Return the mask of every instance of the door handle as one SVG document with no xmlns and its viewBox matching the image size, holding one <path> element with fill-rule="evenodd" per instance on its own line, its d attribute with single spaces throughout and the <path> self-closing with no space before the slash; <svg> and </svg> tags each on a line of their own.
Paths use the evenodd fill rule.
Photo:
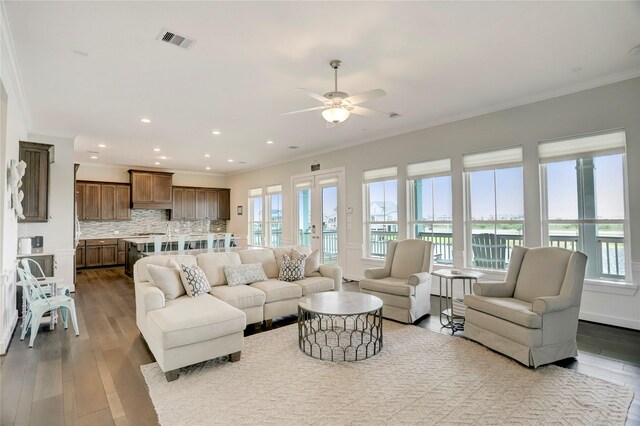
<svg viewBox="0 0 640 426">
<path fill-rule="evenodd" d="M 315 234 L 316 232 L 316 225 L 314 225 L 316 224 L 312 225 L 312 234 Z"/>
</svg>

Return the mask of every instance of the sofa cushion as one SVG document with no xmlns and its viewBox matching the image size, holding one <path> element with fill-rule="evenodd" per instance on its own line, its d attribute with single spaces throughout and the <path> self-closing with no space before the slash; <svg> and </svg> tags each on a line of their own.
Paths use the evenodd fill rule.
<svg viewBox="0 0 640 426">
<path fill-rule="evenodd" d="M 305 269 L 304 274 L 306 277 L 319 276 L 319 268 L 321 263 L 320 258 L 320 253 L 319 249 L 315 249 L 308 254 L 305 260 Z M 298 250 L 292 249 L 292 254 Z"/>
<path fill-rule="evenodd" d="M 465 323 L 473 325 L 484 330 L 488 335 L 495 334 L 515 342 L 528 348 L 533 348 L 542 346 L 543 340 L 543 331 L 539 328 L 532 328 L 524 327 L 520 325 L 468 307 L 465 312 Z M 496 342 L 490 339 L 486 342 L 487 346 L 492 347 Z"/>
<path fill-rule="evenodd" d="M 312 294 L 325 291 L 330 291 L 334 289 L 334 282 L 332 278 L 320 277 L 307 277 L 301 280 L 294 281 L 295 284 L 299 285 L 302 289 L 302 296 L 306 296 Z"/>
<path fill-rule="evenodd" d="M 235 252 L 222 252 L 218 253 L 204 253 L 197 256 L 198 265 L 204 272 L 212 286 L 223 285 L 227 284 L 226 277 L 224 271 L 224 266 L 229 265 L 238 265 L 242 264 L 239 254 Z"/>
<path fill-rule="evenodd" d="M 261 263 L 254 263 L 252 264 L 230 265 L 225 266 L 224 269 L 225 274 L 229 286 L 235 286 L 254 283 L 260 281 L 264 281 L 268 279 L 265 273 Z"/>
<path fill-rule="evenodd" d="M 210 294 L 219 299 L 239 309 L 244 309 L 264 305 L 266 298 L 265 293 L 258 289 L 245 285 L 231 287 L 229 286 L 216 286 L 212 288 Z"/>
<path fill-rule="evenodd" d="M 244 250 L 239 252 L 242 264 L 257 263 L 261 263 L 268 278 L 273 279 L 278 277 L 279 269 L 272 249 L 253 249 L 251 250 Z"/>
<path fill-rule="evenodd" d="M 134 272 L 134 282 L 144 282 L 151 281 L 146 265 L 149 264 L 153 264 L 166 267 L 169 267 L 171 262 L 177 262 L 178 264 L 193 265 L 197 265 L 196 257 L 191 255 L 178 255 L 174 256 L 160 255 L 152 255 L 140 259 L 135 263 Z"/>
<path fill-rule="evenodd" d="M 542 248 L 532 248 L 527 250 L 524 257 L 516 283 L 514 298 L 529 302 L 538 297 L 559 295 L 566 272 L 567 267 L 572 251 L 554 247 L 544 247 Z"/>
<path fill-rule="evenodd" d="M 283 255 L 285 254 L 294 259 L 298 257 L 302 254 L 307 255 L 307 256 L 311 253 L 311 249 L 309 247 L 301 245 L 296 245 L 294 246 L 276 247 L 270 248 L 273 252 L 276 259 L 278 270 L 282 267 L 282 263 Z"/>
<path fill-rule="evenodd" d="M 359 288 L 382 293 L 392 294 L 404 296 L 413 296 L 415 293 L 415 286 L 407 284 L 407 279 L 388 277 L 389 278 L 377 279 L 362 279 L 359 283 Z"/>
<path fill-rule="evenodd" d="M 153 284 L 161 290 L 167 300 L 171 300 L 186 294 L 185 289 L 182 283 L 179 269 L 173 266 L 167 267 L 151 264 L 147 264 L 146 267 Z"/>
<path fill-rule="evenodd" d="M 293 282 L 304 278 L 305 266 L 306 255 L 300 255 L 296 258 L 292 258 L 285 254 L 284 253 L 281 269 L 280 267 L 279 275 L 278 279 L 282 281 Z"/>
<path fill-rule="evenodd" d="M 464 301 L 467 306 L 479 311 L 505 320 L 528 328 L 542 328 L 542 317 L 531 310 L 531 303 L 522 301 L 514 298 L 503 298 L 487 297 L 469 294 L 464 296 Z"/>
<path fill-rule="evenodd" d="M 294 283 L 285 282 L 274 279 L 268 279 L 270 280 L 250 284 L 250 287 L 256 288 L 264 292 L 266 296 L 266 303 L 303 297 L 302 296 L 302 290 L 301 286 Z"/>
<path fill-rule="evenodd" d="M 204 273 L 200 267 L 196 265 L 189 266 L 182 264 L 180 266 L 180 274 L 182 282 L 188 296 L 193 297 L 197 297 L 207 293 L 212 289 Z"/>
<path fill-rule="evenodd" d="M 147 316 L 147 327 L 150 335 L 148 339 L 159 343 L 163 349 L 168 349 L 213 339 L 242 331 L 246 326 L 246 317 L 242 311 L 208 294 L 195 298 L 184 296 L 166 302 L 165 308 L 151 311 Z"/>
</svg>

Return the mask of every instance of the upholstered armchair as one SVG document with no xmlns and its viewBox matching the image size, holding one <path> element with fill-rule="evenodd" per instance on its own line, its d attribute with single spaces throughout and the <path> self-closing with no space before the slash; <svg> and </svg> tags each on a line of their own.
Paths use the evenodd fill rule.
<svg viewBox="0 0 640 426">
<path fill-rule="evenodd" d="M 554 247 L 529 248 L 514 246 L 505 280 L 499 283 L 475 283 L 473 287 L 474 294 L 465 296 L 464 301 L 466 305 L 464 333 L 465 337 L 476 341 L 494 350 L 502 353 L 528 366 L 536 367 L 559 360 L 577 356 L 576 334 L 587 256 L 582 253 Z"/>
<path fill-rule="evenodd" d="M 432 243 L 426 241 L 414 239 L 400 241 L 388 241 L 385 263 L 382 268 L 368 269 L 364 271 L 365 278 L 359 282 L 360 292 L 374 295 L 383 300 L 383 317 L 406 323 L 412 323 L 430 312 L 431 275 L 433 262 Z"/>
</svg>

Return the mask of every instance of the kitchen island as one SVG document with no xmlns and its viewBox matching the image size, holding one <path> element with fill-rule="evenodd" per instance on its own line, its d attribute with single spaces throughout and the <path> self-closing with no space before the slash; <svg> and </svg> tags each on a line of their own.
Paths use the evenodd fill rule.
<svg viewBox="0 0 640 426">
<path fill-rule="evenodd" d="M 142 237 L 128 238 L 124 239 L 126 256 L 125 271 L 126 275 L 133 278 L 133 266 L 137 260 L 145 256 L 156 254 L 156 252 L 169 255 L 174 254 L 193 254 L 193 252 L 203 253 L 210 251 L 224 250 L 224 246 L 225 234 L 214 234 L 213 247 L 207 248 L 208 238 L 208 234 L 184 235 L 185 243 L 184 250 L 179 250 L 179 246 L 178 237 L 169 238 L 165 236 L 161 236 L 161 246 L 157 251 L 155 245 L 156 239 L 153 237 Z M 231 242 L 231 249 L 237 249 L 240 239 L 239 237 L 232 237 Z"/>
</svg>

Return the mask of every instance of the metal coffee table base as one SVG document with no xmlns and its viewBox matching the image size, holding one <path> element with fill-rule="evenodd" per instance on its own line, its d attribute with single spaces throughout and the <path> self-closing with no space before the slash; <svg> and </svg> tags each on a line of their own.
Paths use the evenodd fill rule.
<svg viewBox="0 0 640 426">
<path fill-rule="evenodd" d="M 360 361 L 373 356 L 379 352 L 383 346 L 382 308 L 366 313 L 346 315 L 337 315 L 323 314 L 307 311 L 299 307 L 298 312 L 299 347 L 305 354 L 318 359 L 330 361 Z"/>
</svg>

